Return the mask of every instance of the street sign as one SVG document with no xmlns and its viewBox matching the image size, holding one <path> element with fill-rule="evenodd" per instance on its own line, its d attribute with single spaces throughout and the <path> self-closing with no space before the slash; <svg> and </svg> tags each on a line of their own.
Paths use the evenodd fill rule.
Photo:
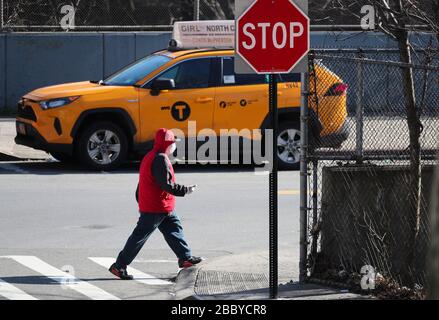
<svg viewBox="0 0 439 320">
<path fill-rule="evenodd" d="M 233 20 L 205 20 L 201 21 L 180 21 L 174 23 L 172 38 L 171 42 L 175 48 L 180 49 L 205 48 L 233 48 L 234 42 L 235 24 Z"/>
<path fill-rule="evenodd" d="M 235 66 L 235 72 L 240 73 L 255 73 L 262 74 L 287 73 L 300 71 L 294 69 L 308 53 L 310 44 L 310 25 L 309 18 L 297 3 L 302 3 L 305 1 L 279 0 L 255 0 L 236 18 L 236 41 L 235 41 L 237 61 L 238 62 Z M 250 67 L 246 70 L 242 70 L 239 65 L 239 59 L 241 59 Z M 237 0 L 237 2 L 246 2 L 242 1 Z M 236 8 L 239 9 L 239 3 Z"/>
</svg>

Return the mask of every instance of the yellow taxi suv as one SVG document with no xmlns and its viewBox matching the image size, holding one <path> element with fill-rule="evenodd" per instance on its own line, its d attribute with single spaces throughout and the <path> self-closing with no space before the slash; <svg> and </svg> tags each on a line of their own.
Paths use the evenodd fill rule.
<svg viewBox="0 0 439 320">
<path fill-rule="evenodd" d="M 154 53 L 137 61 L 104 80 L 69 83 L 41 88 L 24 95 L 18 104 L 16 123 L 16 143 L 49 152 L 53 157 L 61 161 L 79 161 L 88 167 L 99 170 L 109 170 L 115 168 L 128 159 L 139 158 L 151 148 L 155 132 L 159 128 L 180 129 L 187 134 L 189 121 L 195 121 L 198 129 L 211 128 L 219 137 L 221 129 L 264 129 L 269 127 L 268 101 L 268 83 L 265 75 L 243 75 L 234 73 L 234 49 L 203 48 L 191 49 L 177 47 L 173 47 Z M 321 64 L 315 64 L 315 76 L 325 81 L 309 81 L 318 101 L 318 105 L 310 100 L 313 144 L 320 147 L 338 147 L 348 136 L 345 123 L 347 118 L 346 99 L 347 85 L 335 74 Z M 300 150 L 300 74 L 281 74 L 279 78 L 278 92 L 279 118 L 278 145 L 275 149 L 280 168 L 293 169 L 298 167 Z M 318 83 L 314 89 L 312 83 Z"/>
</svg>

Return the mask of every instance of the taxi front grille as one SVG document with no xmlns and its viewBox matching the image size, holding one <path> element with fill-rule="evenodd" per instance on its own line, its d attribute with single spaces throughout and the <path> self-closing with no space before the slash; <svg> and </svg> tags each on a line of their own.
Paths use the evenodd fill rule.
<svg viewBox="0 0 439 320">
<path fill-rule="evenodd" d="M 17 116 L 22 118 L 34 121 L 37 121 L 36 115 L 32 107 L 29 105 L 24 104 L 21 100 L 18 104 L 17 109 Z"/>
</svg>

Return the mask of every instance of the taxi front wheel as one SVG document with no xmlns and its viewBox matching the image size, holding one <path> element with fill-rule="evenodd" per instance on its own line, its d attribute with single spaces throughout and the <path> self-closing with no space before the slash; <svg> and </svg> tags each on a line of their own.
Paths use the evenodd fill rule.
<svg viewBox="0 0 439 320">
<path fill-rule="evenodd" d="M 80 162 L 90 168 L 98 170 L 110 170 L 117 167 L 126 160 L 128 148 L 128 143 L 127 138 L 123 130 L 117 125 L 111 122 L 102 121 L 89 125 L 81 134 L 79 139 L 77 149 Z"/>
<path fill-rule="evenodd" d="M 278 165 L 279 169 L 288 170 L 295 170 L 299 169 L 300 165 L 300 143 L 301 137 L 300 126 L 299 122 L 288 121 L 280 123 L 278 131 L 277 140 L 277 155 Z"/>
</svg>

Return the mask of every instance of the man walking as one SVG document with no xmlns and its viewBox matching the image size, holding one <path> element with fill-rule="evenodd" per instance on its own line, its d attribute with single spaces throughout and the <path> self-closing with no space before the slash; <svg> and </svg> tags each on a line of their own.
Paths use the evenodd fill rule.
<svg viewBox="0 0 439 320">
<path fill-rule="evenodd" d="M 161 128 L 156 133 L 153 149 L 143 158 L 140 168 L 139 183 L 136 195 L 138 200 L 140 216 L 137 225 L 131 235 L 128 239 L 123 249 L 119 254 L 115 263 L 110 267 L 109 271 L 116 276 L 124 280 L 130 280 L 134 278 L 128 274 L 126 268 L 135 258 L 149 237 L 157 227 L 161 231 L 166 241 L 177 257 L 179 268 L 186 268 L 195 265 L 202 261 L 203 258 L 192 256 L 190 248 L 184 238 L 182 226 L 179 218 L 174 211 L 175 203 L 175 196 L 184 196 L 191 193 L 195 190 L 196 186 L 185 186 L 175 183 L 175 177 L 172 165 L 168 156 L 176 150 L 175 137 L 171 130 Z"/>
</svg>

